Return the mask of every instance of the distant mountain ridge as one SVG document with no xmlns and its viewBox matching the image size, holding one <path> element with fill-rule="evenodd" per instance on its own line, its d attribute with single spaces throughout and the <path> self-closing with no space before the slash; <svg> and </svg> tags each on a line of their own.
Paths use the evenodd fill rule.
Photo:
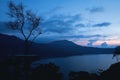
<svg viewBox="0 0 120 80">
<path fill-rule="evenodd" d="M 49 43 L 43 44 L 37 43 L 33 43 L 33 44 L 29 49 L 29 54 L 40 55 L 38 56 L 45 57 L 59 57 L 70 56 L 77 55 L 92 54 L 111 54 L 114 50 L 115 49 L 105 48 L 101 48 L 85 47 L 77 45 L 74 43 L 70 41 L 64 40 L 60 40 L 62 41 L 56 41 Z M 6 34 L 0 34 L 0 51 L 1 55 L 10 55 L 23 54 L 24 44 L 23 46 L 24 42 L 24 41 L 14 36 L 4 35 Z"/>
</svg>

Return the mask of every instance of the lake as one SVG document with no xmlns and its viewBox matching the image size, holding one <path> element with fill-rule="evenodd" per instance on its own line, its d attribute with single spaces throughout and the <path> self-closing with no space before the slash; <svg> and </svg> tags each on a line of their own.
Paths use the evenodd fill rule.
<svg viewBox="0 0 120 80">
<path fill-rule="evenodd" d="M 60 67 L 61 72 L 65 74 L 65 75 L 69 75 L 67 74 L 71 71 L 87 71 L 91 73 L 98 73 L 100 69 L 103 70 L 107 70 L 105 69 L 109 68 L 110 65 L 116 62 L 116 61 L 115 57 L 113 60 L 112 57 L 114 55 L 110 54 L 101 54 L 97 55 L 87 55 L 73 56 L 67 57 L 57 58 L 43 59 L 39 61 L 39 60 L 34 62 L 33 65 L 34 68 L 36 66 L 40 63 L 47 63 L 51 62 L 56 64 L 56 65 Z"/>
</svg>

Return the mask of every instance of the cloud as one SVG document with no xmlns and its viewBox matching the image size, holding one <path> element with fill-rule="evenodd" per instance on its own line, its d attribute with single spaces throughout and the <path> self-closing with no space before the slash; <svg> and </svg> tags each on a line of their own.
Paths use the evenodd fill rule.
<svg viewBox="0 0 120 80">
<path fill-rule="evenodd" d="M 111 23 L 109 22 L 104 22 L 102 23 L 94 24 L 93 27 L 106 27 L 111 25 Z"/>
<path fill-rule="evenodd" d="M 76 23 L 75 27 L 85 27 L 85 24 L 81 23 L 77 24 Z"/>
<path fill-rule="evenodd" d="M 74 25 L 76 22 L 81 20 L 81 15 L 80 14 L 77 14 L 73 15 L 55 15 L 48 17 L 50 18 L 44 19 L 44 20 L 41 24 L 40 26 L 42 26 L 42 31 L 45 35 L 49 33 L 54 35 L 55 34 L 59 34 L 58 37 L 60 35 L 72 33 L 73 35 L 75 30 L 76 32 L 77 30 L 77 29 Z M 4 24 L 0 23 L 1 28 L 0 26 L 0 32 L 8 33 L 8 31 L 12 32 L 14 35 L 14 32 L 7 29 L 8 28 L 3 27 L 3 25 Z"/>
<path fill-rule="evenodd" d="M 51 16 L 48 20 L 61 20 L 69 22 L 75 22 L 82 19 L 81 14 L 69 15 L 65 15 L 61 14 L 59 15 L 55 15 Z"/>
<path fill-rule="evenodd" d="M 86 45 L 92 47 L 94 42 L 98 41 L 98 39 L 93 39 L 95 40 L 89 40 L 89 43 Z"/>
<path fill-rule="evenodd" d="M 61 20 L 50 20 L 52 21 L 48 21 L 42 24 L 44 26 L 44 30 L 45 34 L 46 32 L 59 33 L 66 33 L 70 31 L 71 29 L 72 31 L 72 24 L 67 23 Z"/>
<path fill-rule="evenodd" d="M 91 13 L 103 12 L 104 10 L 104 8 L 102 7 L 94 7 L 93 8 L 89 8 L 85 9 L 87 10 Z"/>
<path fill-rule="evenodd" d="M 108 46 L 107 42 L 103 42 L 102 44 L 101 42 L 101 47 L 104 48 L 108 48 Z"/>
<path fill-rule="evenodd" d="M 4 22 L 0 22 L 0 33 L 12 33 L 14 31 L 8 28 L 6 23 Z"/>
<path fill-rule="evenodd" d="M 62 6 L 58 6 L 54 8 L 47 12 L 47 14 L 52 14 L 57 12 L 61 10 L 62 9 L 64 8 Z"/>
<path fill-rule="evenodd" d="M 90 44 L 92 44 L 98 40 L 99 40 L 100 37 L 106 37 L 98 34 L 94 35 L 67 35 L 53 34 L 55 35 L 49 34 L 44 35 L 46 34 L 44 34 L 40 36 L 38 40 L 38 41 L 43 42 L 48 42 L 58 40 L 77 40 L 78 41 L 80 39 L 85 39 L 89 41 Z M 92 40 L 88 40 L 90 39 L 92 38 Z"/>
<path fill-rule="evenodd" d="M 77 35 L 69 36 L 65 36 L 63 37 L 72 38 L 87 38 L 96 37 L 97 38 L 101 37 L 105 37 L 107 36 L 98 35 L 100 34 L 97 34 L 93 35 Z"/>
<path fill-rule="evenodd" d="M 74 15 L 68 15 L 70 16 L 66 15 L 68 16 L 64 15 L 55 15 L 50 17 L 42 23 L 42 26 L 44 26 L 44 32 L 61 33 L 59 34 L 64 33 L 69 33 L 69 31 L 73 31 L 75 29 L 73 25 L 76 24 L 74 23 L 81 20 L 81 16 L 78 14 Z"/>
</svg>

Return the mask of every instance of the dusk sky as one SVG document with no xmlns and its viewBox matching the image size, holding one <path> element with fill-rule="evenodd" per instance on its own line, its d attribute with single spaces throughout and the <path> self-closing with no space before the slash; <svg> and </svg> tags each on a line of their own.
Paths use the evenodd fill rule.
<svg viewBox="0 0 120 80">
<path fill-rule="evenodd" d="M 43 18 L 43 22 L 41 24 L 42 28 L 42 32 L 43 34 L 38 37 L 37 42 L 48 42 L 58 40 L 69 40 L 74 42 L 80 45 L 89 46 L 93 46 L 110 47 L 116 45 L 120 45 L 120 4 L 120 0 L 10 0 L 13 1 L 17 4 L 21 2 L 24 4 L 26 9 L 30 9 L 38 15 L 42 17 Z M 8 7 L 7 5 L 9 0 L 0 0 L 0 23 L 5 22 L 9 20 L 8 16 L 6 14 L 8 11 Z M 14 34 L 11 30 L 11 32 L 7 29 L 4 27 L 0 26 L 0 32 L 2 33 L 11 34 L 9 35 Z M 17 36 L 19 37 L 19 33 Z"/>
</svg>

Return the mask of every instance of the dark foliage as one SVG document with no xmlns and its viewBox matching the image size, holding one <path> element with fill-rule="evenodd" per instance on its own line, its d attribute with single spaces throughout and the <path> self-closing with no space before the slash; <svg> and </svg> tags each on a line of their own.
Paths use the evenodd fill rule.
<svg viewBox="0 0 120 80">
<path fill-rule="evenodd" d="M 115 54 L 118 55 L 116 54 L 120 55 L 120 46 L 117 46 L 115 49 L 114 54 Z"/>
<path fill-rule="evenodd" d="M 114 53 L 113 54 L 113 58 L 116 57 L 116 60 L 119 61 L 118 56 L 119 54 L 120 56 L 120 46 L 117 46 L 115 49 Z"/>
<path fill-rule="evenodd" d="M 33 70 L 32 75 L 32 80 L 62 80 L 62 75 L 59 71 L 59 66 L 58 68 L 55 64 L 51 63 L 48 63 L 50 64 L 40 64 L 40 66 L 39 66 L 35 69 Z"/>
<path fill-rule="evenodd" d="M 120 63 L 114 63 L 116 64 L 112 64 L 108 70 L 107 68 L 107 70 L 102 72 L 100 78 L 101 76 L 101 80 L 120 80 Z"/>
<path fill-rule="evenodd" d="M 69 73 L 69 80 L 99 80 L 99 76 L 96 74 L 91 74 L 87 72 L 83 71 L 77 72 L 73 72 L 73 71 Z"/>
<path fill-rule="evenodd" d="M 15 70 L 18 70 L 16 71 L 21 70 L 14 66 L 16 65 L 14 64 L 18 65 L 15 63 L 14 62 L 10 57 L 5 56 L 1 56 L 0 58 L 1 58 L 1 57 L 5 59 L 0 59 L 0 76 L 0 80 L 8 80 L 12 79 L 13 80 L 17 80 L 15 78 L 19 78 L 19 77 L 15 75 Z M 18 79 L 18 80 L 19 80 L 20 79 Z"/>
</svg>

